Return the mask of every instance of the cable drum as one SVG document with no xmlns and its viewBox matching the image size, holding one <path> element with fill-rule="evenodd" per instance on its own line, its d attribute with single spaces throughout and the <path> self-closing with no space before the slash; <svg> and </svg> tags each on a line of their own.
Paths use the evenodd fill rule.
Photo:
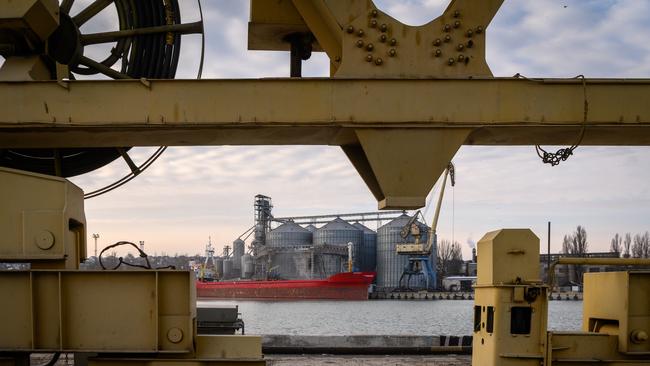
<svg viewBox="0 0 650 366">
<path fill-rule="evenodd" d="M 60 25 L 48 40 L 44 57 L 50 64 L 52 79 L 68 78 L 73 81 L 76 75 L 102 75 L 115 79 L 173 79 L 178 69 L 182 34 L 200 34 L 203 41 L 197 78 L 201 77 L 204 54 L 204 31 L 201 4 L 197 1 L 201 21 L 183 24 L 178 0 L 95 0 L 74 14 L 70 13 L 76 0 L 63 0 L 60 5 Z M 121 157 L 125 160 L 131 171 L 127 181 L 141 173 L 149 164 L 136 166 L 128 155 L 129 147 L 88 148 L 12 149 L 0 149 L 0 166 L 63 177 L 72 177 L 95 170 Z M 114 7 L 119 26 L 117 30 L 95 33 L 82 33 L 82 26 L 91 22 L 110 5 Z M 109 54 L 103 60 L 97 61 L 86 55 L 86 46 L 112 43 Z M 56 74 L 56 63 L 69 66 L 69 75 Z M 164 147 L 157 150 L 152 157 L 153 161 L 164 151 Z M 104 192 L 109 190 L 101 189 L 92 193 Z M 124 184 L 124 178 L 110 186 L 117 183 Z"/>
</svg>

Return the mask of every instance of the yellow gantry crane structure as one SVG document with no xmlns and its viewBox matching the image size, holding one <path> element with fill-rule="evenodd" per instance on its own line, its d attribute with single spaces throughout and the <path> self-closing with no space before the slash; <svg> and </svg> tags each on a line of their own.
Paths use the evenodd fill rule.
<svg viewBox="0 0 650 366">
<path fill-rule="evenodd" d="M 173 80 L 179 36 L 202 32 L 202 23 L 181 24 L 176 0 L 152 0 L 160 9 L 155 27 L 140 24 L 129 16 L 141 10 L 137 2 L 122 0 L 96 0 L 76 15 L 70 14 L 73 0 L 0 0 L 0 52 L 6 59 L 0 70 L 0 165 L 11 167 L 0 170 L 0 261 L 32 262 L 32 271 L 0 274 L 0 296 L 17 300 L 0 304 L 0 321 L 4 327 L 0 339 L 0 352 L 13 352 L 9 364 L 34 351 L 96 352 L 90 363 L 128 362 L 142 364 L 262 363 L 258 337 L 196 336 L 191 275 L 166 271 L 89 273 L 76 270 L 87 251 L 82 191 L 63 178 L 96 168 L 122 155 L 132 146 L 248 145 L 340 145 L 377 200 L 380 209 L 411 209 L 423 207 L 428 193 L 461 145 L 650 145 L 650 79 L 558 79 L 494 78 L 485 58 L 486 33 L 503 0 L 452 0 L 442 15 L 422 26 L 407 26 L 378 9 L 371 0 L 252 0 L 248 37 L 249 50 L 291 51 L 292 78 L 245 80 Z M 649 285 L 647 276 L 633 274 L 615 280 L 635 286 L 628 299 L 639 307 L 611 307 L 612 311 L 636 324 L 633 348 L 620 340 L 632 337 L 611 315 L 600 315 L 607 327 L 590 326 L 584 332 L 600 333 L 598 342 L 582 333 L 557 350 L 547 340 L 544 287 L 522 267 L 503 272 L 479 271 L 478 315 L 494 317 L 491 334 L 479 320 L 473 357 L 476 365 L 570 364 L 574 362 L 646 364 L 650 350 L 646 335 L 650 330 Z M 535 239 L 531 232 L 491 233 L 479 245 L 480 262 L 496 266 L 513 257 L 534 264 Z M 83 35 L 80 27 L 109 4 L 115 4 L 121 22 L 119 31 Z M 300 78 L 300 61 L 321 50 L 330 58 L 330 78 Z M 523 353 L 509 337 L 525 337 L 525 333 L 508 333 L 510 302 L 517 303 L 517 331 L 539 332 Z M 84 55 L 87 44 L 115 43 L 112 53 L 101 62 Z M 139 309 L 126 319 L 140 325 L 137 335 L 118 317 L 129 309 Z M 104 74 L 115 80 L 74 80 L 74 74 Z M 158 37 L 159 49 L 140 52 L 150 37 Z M 572 149 L 544 156 L 550 163 L 569 156 Z M 597 348 L 608 347 L 607 358 L 589 357 Z M 26 157 L 52 162 L 53 168 L 45 168 Z M 159 65 L 148 71 L 142 64 Z"/>
</svg>

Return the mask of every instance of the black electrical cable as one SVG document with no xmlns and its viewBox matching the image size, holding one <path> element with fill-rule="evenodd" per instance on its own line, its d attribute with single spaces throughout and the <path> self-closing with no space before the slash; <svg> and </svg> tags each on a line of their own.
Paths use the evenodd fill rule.
<svg viewBox="0 0 650 366">
<path fill-rule="evenodd" d="M 84 199 L 88 199 L 96 197 L 109 192 L 113 190 L 122 186 L 132 180 L 152 165 L 162 154 L 168 147 L 164 146 L 158 149 L 143 163 L 138 167 L 136 171 L 132 171 L 127 175 L 119 180 L 109 185 L 91 192 L 84 194 Z"/>
<path fill-rule="evenodd" d="M 139 247 L 135 244 L 131 242 L 125 241 L 120 241 L 116 243 L 108 246 L 103 249 L 100 253 L 98 258 L 101 268 L 105 270 L 115 270 L 123 265 L 150 270 L 153 269 L 157 270 L 162 269 L 175 269 L 175 266 L 172 265 L 153 268 L 150 262 L 147 254 Z M 131 246 L 137 250 L 139 254 L 139 257 L 144 258 L 146 264 L 144 265 L 133 263 L 126 262 L 123 257 L 118 257 L 118 264 L 117 264 L 111 268 L 107 268 L 104 264 L 102 260 L 103 254 L 108 250 L 115 248 L 121 246 Z"/>
</svg>

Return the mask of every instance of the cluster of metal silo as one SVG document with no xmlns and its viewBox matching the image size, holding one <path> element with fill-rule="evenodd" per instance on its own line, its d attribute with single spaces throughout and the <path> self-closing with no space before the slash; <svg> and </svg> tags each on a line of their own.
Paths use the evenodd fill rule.
<svg viewBox="0 0 650 366">
<path fill-rule="evenodd" d="M 232 244 L 232 253 L 226 258 L 219 258 L 215 264 L 218 274 L 219 272 L 219 266 L 221 266 L 221 272 L 219 277 L 224 279 L 245 278 L 242 264 L 245 253 L 246 246 L 244 241 L 240 239 L 236 239 Z M 220 260 L 221 264 L 218 264 Z"/>
<path fill-rule="evenodd" d="M 408 263 L 408 256 L 404 255 L 398 255 L 396 252 L 396 244 L 403 243 L 414 242 L 414 238 L 410 236 L 405 239 L 401 238 L 401 231 L 411 218 L 405 214 L 378 228 L 377 233 L 377 264 L 377 277 L 376 282 L 378 287 L 391 288 L 395 288 L 399 286 L 399 280 L 404 269 Z M 420 228 L 421 233 L 420 242 L 426 242 L 428 237 L 429 227 L 419 221 L 415 221 Z M 435 271 L 436 265 L 436 249 L 435 244 L 430 257 L 431 265 Z M 412 287 L 418 286 L 425 287 L 425 279 L 421 278 L 421 283 L 416 283 L 414 279 L 410 282 Z"/>
<path fill-rule="evenodd" d="M 355 254 L 354 258 L 355 267 L 362 271 L 376 271 L 377 243 L 377 233 L 360 223 L 356 223 L 352 225 L 363 232 L 363 239 L 361 244 Z"/>
<path fill-rule="evenodd" d="M 357 257 L 354 252 L 358 252 L 363 242 L 363 232 L 359 229 L 347 222 L 339 218 L 336 218 L 314 232 L 314 245 L 328 245 L 343 246 L 347 247 L 348 243 L 352 243 L 353 247 L 353 258 Z M 329 255 L 325 254 L 320 257 L 320 267 L 318 272 L 327 277 L 346 269 L 342 267 L 346 260 L 340 256 L 336 255 Z"/>
</svg>

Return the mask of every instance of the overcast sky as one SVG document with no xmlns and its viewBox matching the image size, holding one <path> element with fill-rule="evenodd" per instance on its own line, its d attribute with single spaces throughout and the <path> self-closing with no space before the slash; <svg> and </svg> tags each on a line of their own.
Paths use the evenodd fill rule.
<svg viewBox="0 0 650 366">
<path fill-rule="evenodd" d="M 171 147 L 145 174 L 118 190 L 86 202 L 88 234 L 100 233 L 99 249 L 118 240 L 145 241 L 149 253 L 201 253 L 209 235 L 218 247 L 231 242 L 253 224 L 253 196 L 259 193 L 272 196 L 277 216 L 320 214 L 376 210 L 376 201 L 338 147 L 289 146 L 225 147 Z M 553 222 L 552 251 L 560 250 L 562 237 L 579 225 L 586 226 L 590 250 L 605 252 L 614 233 L 650 231 L 650 148 L 579 147 L 572 158 L 557 167 L 543 166 L 532 147 L 463 147 L 454 159 L 457 169 L 457 186 L 445 198 L 439 229 L 440 237 L 459 240 L 468 254 L 467 240 L 478 241 L 487 231 L 508 227 L 530 227 L 538 234 L 545 249 L 547 220 Z M 650 78 L 650 2 L 643 0 L 611 1 L 603 0 L 507 0 L 488 30 L 487 60 L 495 76 L 511 76 L 518 73 L 531 77 L 623 77 Z M 204 14 L 207 28 L 204 78 L 288 77 L 288 54 L 279 52 L 251 52 L 246 50 L 247 38 L 248 0 L 203 0 Z M 426 23 L 441 13 L 449 1 L 432 0 L 388 1 L 376 1 L 379 7 L 405 23 L 417 25 Z M 124 162 L 118 161 L 97 171 L 72 180 L 87 191 L 103 186 L 128 173 Z M 179 78 L 195 78 L 199 48 L 198 38 L 194 36 L 184 40 Z M 303 66 L 305 76 L 327 76 L 328 69 L 326 56 L 317 54 Z M 188 0 L 183 2 L 184 18 L 194 21 L 197 17 L 196 7 Z M 103 22 L 87 26 L 111 29 L 112 9 L 106 9 Z M 137 148 L 133 154 L 141 162 L 152 152 L 152 148 Z M 92 256 L 92 238 L 88 253 Z"/>
</svg>

